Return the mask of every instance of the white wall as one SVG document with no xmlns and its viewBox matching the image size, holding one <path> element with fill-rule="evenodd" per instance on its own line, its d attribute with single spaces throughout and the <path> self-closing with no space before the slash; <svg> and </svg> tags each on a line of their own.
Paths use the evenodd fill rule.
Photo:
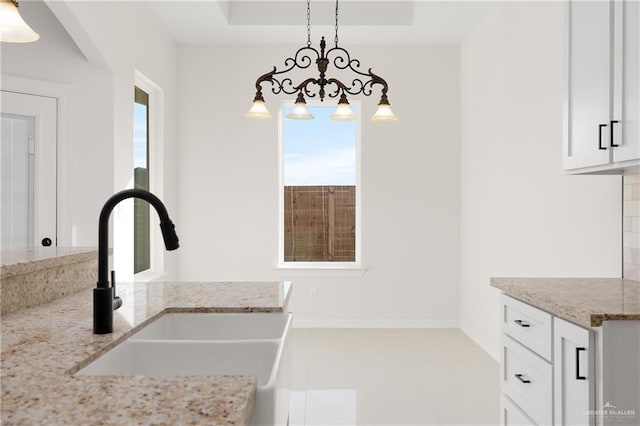
<svg viewBox="0 0 640 426">
<path fill-rule="evenodd" d="M 72 244 L 76 246 L 97 246 L 97 220 L 100 209 L 108 197 L 115 192 L 132 186 L 133 160 L 133 109 L 135 72 L 139 71 L 164 90 L 163 148 L 163 173 L 157 187 L 162 189 L 159 194 L 176 222 L 176 101 L 177 46 L 162 27 L 158 25 L 141 2 L 67 2 L 51 1 L 47 4 L 35 1 L 22 3 L 21 11 L 32 26 L 41 36 L 40 40 L 32 44 L 2 46 L 2 73 L 69 84 L 72 89 L 72 105 L 71 118 L 73 129 L 70 145 L 70 219 L 73 236 Z M 117 241 L 114 253 L 119 279 L 129 279 L 132 272 L 133 233 L 132 202 L 115 210 L 118 234 L 125 237 Z M 174 253 L 168 253 L 165 267 L 169 273 L 176 270 Z"/>
<path fill-rule="evenodd" d="M 256 78 L 294 53 L 298 46 L 264 48 L 244 47 L 185 47 L 180 48 L 179 63 L 180 96 L 179 101 L 179 224 L 182 246 L 179 252 L 179 278 L 185 280 L 260 280 L 293 278 L 294 284 L 291 306 L 300 325 L 375 325 L 380 326 L 457 325 L 459 289 L 459 53 L 457 47 L 414 47 L 400 46 L 379 48 L 348 46 L 350 53 L 388 80 L 390 103 L 401 121 L 390 125 L 372 124 L 368 119 L 376 109 L 377 97 L 363 98 L 362 159 L 362 259 L 367 271 L 362 277 L 336 272 L 320 274 L 276 271 L 278 243 L 278 122 L 245 122 L 242 114 L 251 106 Z M 265 88 L 266 104 L 277 113 L 278 99 Z M 308 290 L 317 287 L 317 298 L 310 299 Z"/>
<path fill-rule="evenodd" d="M 71 13 L 69 25 L 78 23 L 103 57 L 113 73 L 113 124 L 114 139 L 112 143 L 114 161 L 113 192 L 133 187 L 133 115 L 135 72 L 140 72 L 164 90 L 164 118 L 163 122 L 164 144 L 163 174 L 157 188 L 151 188 L 165 203 L 173 219 L 177 221 L 175 160 L 177 147 L 176 138 L 176 64 L 177 46 L 163 27 L 158 24 L 142 2 L 70 2 L 65 4 Z M 116 218 L 114 249 L 115 266 L 121 279 L 130 279 L 133 267 L 133 238 L 132 201 L 120 203 L 114 214 Z M 170 278 L 175 268 L 175 254 L 166 253 L 166 267 Z M 62 6 L 57 2 L 52 2 L 51 7 L 62 17 L 66 17 L 66 10 L 57 10 Z M 153 228 L 159 237 L 160 233 L 157 227 Z"/>
<path fill-rule="evenodd" d="M 461 328 L 497 358 L 499 344 L 499 316 L 498 291 L 489 286 L 490 276 L 565 277 L 619 277 L 621 273 L 621 178 L 613 176 L 566 176 L 562 170 L 562 95 L 563 39 L 562 2 L 506 2 L 499 4 L 461 45 Z"/>
<path fill-rule="evenodd" d="M 1 49 L 1 71 L 3 75 L 9 75 L 67 85 L 71 96 L 68 138 L 66 144 L 69 165 L 68 176 L 67 210 L 70 235 L 58 236 L 76 246 L 91 246 L 97 244 L 97 219 L 100 207 L 113 188 L 113 95 L 113 78 L 109 70 L 87 61 L 55 16 L 44 3 L 35 1 L 21 3 L 20 12 L 33 28 L 41 35 L 37 42 L 25 44 L 3 43 Z"/>
</svg>

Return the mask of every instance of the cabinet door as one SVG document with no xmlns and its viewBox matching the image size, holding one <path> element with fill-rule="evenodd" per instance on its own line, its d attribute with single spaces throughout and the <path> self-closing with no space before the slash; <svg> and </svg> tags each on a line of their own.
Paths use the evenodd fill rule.
<svg viewBox="0 0 640 426">
<path fill-rule="evenodd" d="M 595 419 L 592 414 L 595 406 L 595 380 L 594 357 L 595 348 L 593 332 L 589 330 L 558 318 L 554 318 L 554 367 L 555 371 L 554 380 L 554 399 L 555 425 L 564 426 L 595 425 Z"/>
<path fill-rule="evenodd" d="M 507 396 L 503 394 L 501 397 L 501 418 L 500 422 L 501 426 L 536 426 L 536 423 L 532 420 L 514 403 Z"/>
<path fill-rule="evenodd" d="M 566 7 L 566 59 L 564 121 L 564 166 L 567 170 L 608 164 L 611 160 L 610 134 L 611 96 L 611 22 L 613 3 L 609 1 L 569 1 Z"/>
<path fill-rule="evenodd" d="M 640 159 L 640 131 L 639 126 L 640 114 L 640 3 L 636 0 L 628 1 L 616 0 L 614 4 L 615 21 L 614 36 L 614 66 L 615 78 L 614 91 L 615 98 L 613 118 L 621 122 L 614 124 L 614 142 L 620 145 L 613 150 L 614 162 Z"/>
</svg>

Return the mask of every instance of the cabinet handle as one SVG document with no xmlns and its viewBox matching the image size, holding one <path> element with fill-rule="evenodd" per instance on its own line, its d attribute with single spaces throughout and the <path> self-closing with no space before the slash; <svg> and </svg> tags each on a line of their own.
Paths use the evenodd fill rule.
<svg viewBox="0 0 640 426">
<path fill-rule="evenodd" d="M 606 150 L 607 148 L 602 146 L 602 129 L 605 127 L 607 127 L 607 124 L 599 124 L 599 149 L 602 150 Z"/>
<path fill-rule="evenodd" d="M 617 120 L 611 120 L 610 123 L 610 146 L 613 147 L 617 147 L 620 145 L 614 144 L 614 123 L 619 123 L 619 121 Z"/>
<path fill-rule="evenodd" d="M 517 319 L 519 320 L 514 320 L 514 322 L 518 325 L 522 327 L 530 327 L 530 324 L 521 320 Z"/>
<path fill-rule="evenodd" d="M 525 379 L 523 374 L 514 374 L 515 377 L 520 381 L 525 384 L 531 383 L 532 382 L 528 379 L 526 377 Z"/>
<path fill-rule="evenodd" d="M 576 380 L 584 380 L 588 379 L 584 376 L 580 376 L 580 352 L 585 351 L 586 351 L 586 348 L 582 347 L 576 347 Z"/>
</svg>

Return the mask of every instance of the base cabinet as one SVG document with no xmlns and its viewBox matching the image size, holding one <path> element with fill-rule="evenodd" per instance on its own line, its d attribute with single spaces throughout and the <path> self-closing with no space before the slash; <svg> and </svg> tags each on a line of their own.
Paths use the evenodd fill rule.
<svg viewBox="0 0 640 426">
<path fill-rule="evenodd" d="M 556 317 L 554 317 L 554 424 L 558 426 L 589 425 L 594 426 L 595 422 L 594 408 L 595 404 L 594 333 L 591 331 Z"/>
<path fill-rule="evenodd" d="M 507 426 L 537 426 L 537 424 L 530 418 L 508 397 L 503 394 L 501 396 L 501 424 Z"/>
<path fill-rule="evenodd" d="M 569 322 L 511 297 L 502 295 L 501 404 L 501 425 L 521 425 L 595 426 L 595 373 L 594 368 L 595 348 L 593 331 Z"/>
<path fill-rule="evenodd" d="M 501 425 L 576 426 L 640 426 L 640 320 L 605 320 L 601 326 L 588 328 L 558 317 L 553 314 L 503 294 L 501 298 Z"/>
</svg>

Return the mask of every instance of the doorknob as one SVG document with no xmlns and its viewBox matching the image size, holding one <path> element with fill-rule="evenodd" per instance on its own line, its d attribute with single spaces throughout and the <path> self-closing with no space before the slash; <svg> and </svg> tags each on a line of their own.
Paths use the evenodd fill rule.
<svg viewBox="0 0 640 426">
<path fill-rule="evenodd" d="M 50 238 L 46 237 L 44 238 L 43 238 L 41 242 L 43 247 L 48 247 L 52 245 L 52 240 Z"/>
</svg>

